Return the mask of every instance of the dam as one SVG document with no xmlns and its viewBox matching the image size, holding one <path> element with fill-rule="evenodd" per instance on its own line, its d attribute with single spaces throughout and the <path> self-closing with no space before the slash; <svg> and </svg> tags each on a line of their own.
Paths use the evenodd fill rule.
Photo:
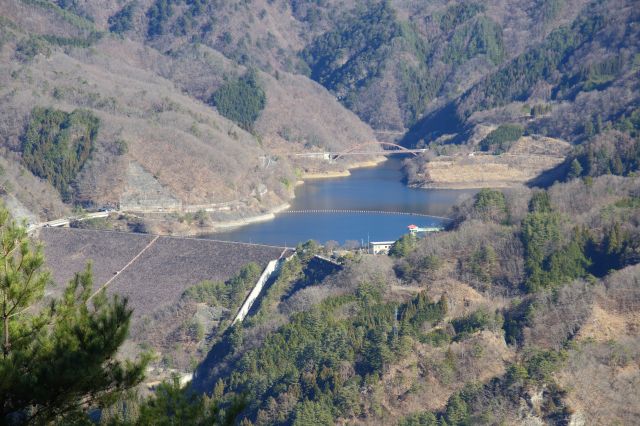
<svg viewBox="0 0 640 426">
<path fill-rule="evenodd" d="M 205 280 L 224 281 L 236 275 L 245 264 L 253 262 L 264 270 L 271 261 L 290 255 L 294 252 L 283 247 L 205 239 L 175 237 L 107 231 L 100 231 L 69 228 L 44 228 L 38 231 L 38 239 L 42 242 L 47 266 L 51 271 L 55 285 L 48 287 L 48 295 L 59 295 L 75 273 L 84 270 L 88 261 L 92 263 L 95 290 L 105 287 L 107 294 L 116 294 L 128 298 L 130 307 L 134 309 L 134 317 L 146 316 L 178 301 L 184 290 Z"/>
</svg>

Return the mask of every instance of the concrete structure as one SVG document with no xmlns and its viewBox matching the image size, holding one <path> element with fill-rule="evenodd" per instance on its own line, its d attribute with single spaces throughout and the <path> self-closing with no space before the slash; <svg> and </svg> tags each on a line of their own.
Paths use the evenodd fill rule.
<svg viewBox="0 0 640 426">
<path fill-rule="evenodd" d="M 370 242 L 370 249 L 371 253 L 376 254 L 388 254 L 391 247 L 395 242 L 396 241 L 380 241 L 378 242 Z"/>
<path fill-rule="evenodd" d="M 321 260 L 325 262 L 327 262 L 335 266 L 341 267 L 343 266 L 339 263 L 325 256 L 323 256 L 318 254 L 314 256 L 314 257 Z"/>
<path fill-rule="evenodd" d="M 260 294 L 266 283 L 273 274 L 279 270 L 279 267 L 282 260 L 278 259 L 279 260 L 272 260 L 269 262 L 259 278 L 257 282 L 245 300 L 235 317 L 232 324 L 236 324 L 238 322 L 242 322 L 248 313 L 253 304 Z"/>
<path fill-rule="evenodd" d="M 69 227 L 71 221 L 80 221 L 98 218 L 105 218 L 109 216 L 109 212 L 101 212 L 89 213 L 82 216 L 63 218 L 41 223 L 36 223 L 28 225 L 27 229 L 27 233 L 31 233 L 41 228 L 58 227 Z"/>
<path fill-rule="evenodd" d="M 427 148 L 407 149 L 407 148 L 394 143 L 381 141 L 370 141 L 355 145 L 344 151 L 336 152 L 317 152 L 295 153 L 294 156 L 307 158 L 328 160 L 329 161 L 335 161 L 345 156 L 360 155 L 380 155 L 385 156 L 399 154 L 411 154 L 416 156 L 429 150 Z M 376 146 L 383 149 L 377 150 L 361 150 L 365 147 Z"/>
<path fill-rule="evenodd" d="M 441 227 L 419 227 L 416 225 L 412 224 L 408 226 L 408 228 L 411 234 L 423 233 L 434 232 L 438 232 L 443 230 L 445 228 Z"/>
</svg>

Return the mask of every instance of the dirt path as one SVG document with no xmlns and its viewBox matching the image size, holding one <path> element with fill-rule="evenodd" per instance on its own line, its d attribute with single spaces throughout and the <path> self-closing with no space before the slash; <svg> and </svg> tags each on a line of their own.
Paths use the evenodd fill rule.
<svg viewBox="0 0 640 426">
<path fill-rule="evenodd" d="M 90 300 L 97 294 L 104 289 L 106 289 L 111 282 L 112 282 L 126 270 L 130 266 L 147 250 L 157 241 L 160 236 L 155 236 L 141 251 L 128 262 L 125 266 L 115 273 L 113 277 L 112 277 L 107 281 L 94 293 L 90 296 L 88 300 Z"/>
</svg>

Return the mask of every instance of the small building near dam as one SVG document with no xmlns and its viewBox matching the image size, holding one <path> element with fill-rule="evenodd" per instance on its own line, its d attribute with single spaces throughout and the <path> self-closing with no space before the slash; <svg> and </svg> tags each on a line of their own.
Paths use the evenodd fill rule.
<svg viewBox="0 0 640 426">
<path fill-rule="evenodd" d="M 396 241 L 379 241 L 377 242 L 370 242 L 369 245 L 370 252 L 373 254 L 388 254 L 391 247 L 395 242 Z"/>
</svg>

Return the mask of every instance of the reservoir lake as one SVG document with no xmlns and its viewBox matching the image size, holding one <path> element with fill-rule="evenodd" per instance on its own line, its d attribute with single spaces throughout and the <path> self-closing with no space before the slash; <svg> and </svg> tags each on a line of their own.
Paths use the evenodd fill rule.
<svg viewBox="0 0 640 426">
<path fill-rule="evenodd" d="M 395 157 L 373 168 L 354 169 L 348 177 L 306 180 L 304 184 L 297 187 L 289 210 L 277 214 L 274 220 L 251 224 L 235 229 L 210 235 L 212 239 L 247 242 L 291 247 L 311 239 L 323 244 L 331 239 L 343 245 L 347 241 L 365 244 L 369 241 L 393 241 L 408 232 L 407 225 L 414 224 L 421 227 L 445 225 L 447 221 L 441 217 L 449 215 L 454 204 L 475 194 L 476 190 L 421 189 L 409 188 L 403 182 L 402 159 Z M 355 210 L 364 212 L 326 212 L 334 210 Z M 382 213 L 378 212 L 398 212 L 415 214 Z M 315 210 L 323 212 L 307 212 Z"/>
</svg>

